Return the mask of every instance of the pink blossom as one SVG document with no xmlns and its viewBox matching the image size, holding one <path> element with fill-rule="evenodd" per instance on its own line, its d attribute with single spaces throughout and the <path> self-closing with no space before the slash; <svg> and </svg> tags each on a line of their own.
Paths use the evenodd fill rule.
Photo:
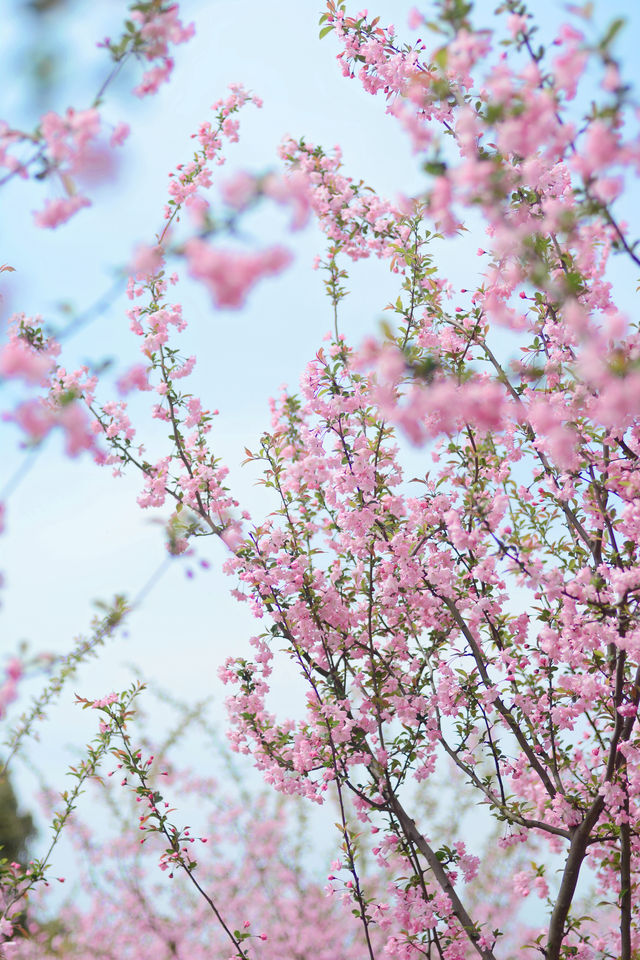
<svg viewBox="0 0 640 960">
<path fill-rule="evenodd" d="M 106 707 L 113 703 L 118 701 L 118 693 L 113 692 L 100 699 L 93 701 L 92 706 L 93 709 L 97 709 Z"/>
<path fill-rule="evenodd" d="M 242 543 L 244 538 L 243 536 L 241 524 L 236 521 L 232 521 L 224 528 L 220 536 L 227 547 L 234 553 Z"/>
<path fill-rule="evenodd" d="M 159 246 L 152 247 L 141 245 L 136 250 L 130 266 L 130 271 L 139 283 L 148 277 L 153 277 L 159 273 L 164 264 L 164 250 Z"/>
<path fill-rule="evenodd" d="M 80 195 L 76 195 L 71 197 L 61 198 L 54 200 L 46 200 L 44 209 L 38 212 L 34 212 L 34 222 L 40 227 L 53 229 L 66 222 L 81 209 L 91 205 L 89 199 Z"/>
<path fill-rule="evenodd" d="M 188 428 L 195 426 L 199 423 L 204 413 L 200 402 L 198 398 L 191 398 L 187 403 L 188 415 L 185 421 L 185 426 Z"/>
<path fill-rule="evenodd" d="M 515 890 L 521 897 L 526 898 L 530 893 L 530 879 L 527 873 L 523 872 L 517 872 L 512 878 L 512 883 Z"/>
<path fill-rule="evenodd" d="M 24 669 L 23 663 L 18 658 L 14 657 L 8 661 L 6 668 L 6 673 L 13 681 L 17 681 L 23 675 Z"/>
<path fill-rule="evenodd" d="M 32 441 L 39 442 L 46 436 L 55 424 L 56 420 L 53 409 L 45 404 L 43 400 L 39 398 L 26 401 L 19 405 L 10 418 L 20 426 Z"/>
<path fill-rule="evenodd" d="M 549 888 L 547 883 L 543 876 L 537 876 L 534 880 L 534 885 L 536 889 L 537 895 L 541 898 L 539 899 L 544 899 L 549 896 Z"/>
<path fill-rule="evenodd" d="M 41 118 L 41 130 L 50 157 L 58 163 L 67 161 L 72 164 L 78 161 L 88 147 L 98 136 L 101 124 L 99 112 L 95 107 L 81 112 L 68 108 L 64 118 L 50 111 Z"/>
<path fill-rule="evenodd" d="M 602 85 L 605 90 L 609 92 L 615 92 L 621 85 L 621 81 L 619 69 L 614 63 L 610 63 L 606 67 Z"/>
<path fill-rule="evenodd" d="M 119 378 L 117 382 L 118 391 L 122 394 L 126 394 L 134 390 L 147 391 L 151 389 L 148 379 L 148 368 L 143 364 L 136 364 L 123 373 Z"/>
<path fill-rule="evenodd" d="M 587 131 L 583 148 L 572 160 L 572 167 L 586 179 L 588 179 L 600 171 L 607 168 L 620 159 L 619 135 L 612 129 L 610 125 L 601 120 L 595 120 L 590 123 Z"/>
<path fill-rule="evenodd" d="M 74 457 L 84 450 L 90 450 L 95 448 L 95 439 L 86 410 L 78 401 L 74 401 L 65 405 L 59 409 L 56 419 L 62 428 L 65 435 L 65 450 L 69 456 Z"/>
<path fill-rule="evenodd" d="M 459 223 L 453 215 L 451 209 L 453 196 L 451 183 L 448 177 L 444 176 L 438 176 L 435 180 L 430 193 L 430 213 L 432 217 L 440 227 L 445 235 L 449 236 L 454 234 L 459 229 Z"/>
<path fill-rule="evenodd" d="M 129 125 L 123 122 L 117 124 L 112 133 L 109 143 L 111 147 L 121 146 L 130 135 L 130 129 Z"/>
<path fill-rule="evenodd" d="M 53 360 L 47 352 L 39 352 L 30 347 L 23 341 L 16 336 L 0 349 L 0 375 L 10 378 L 20 378 L 29 383 L 36 384 L 45 382 L 47 375 L 51 369 Z"/>
<path fill-rule="evenodd" d="M 222 181 L 220 188 L 220 192 L 223 199 L 226 204 L 236 210 L 244 210 L 255 195 L 256 191 L 256 178 L 249 174 L 243 171 L 239 171 L 233 178 Z"/>
<path fill-rule="evenodd" d="M 113 150 L 105 143 L 98 143 L 87 148 L 75 159 L 70 171 L 77 182 L 84 187 L 97 185 L 114 179 L 118 169 L 118 159 Z"/>
<path fill-rule="evenodd" d="M 273 247 L 266 250 L 252 253 L 218 250 L 198 239 L 191 239 L 184 248 L 191 276 L 202 281 L 209 291 L 216 306 L 221 307 L 237 308 L 243 305 L 250 290 L 262 277 L 274 275 L 282 271 L 292 260 L 291 254 L 283 247 Z"/>
<path fill-rule="evenodd" d="M 526 32 L 527 28 L 527 17 L 519 14 L 511 14 L 507 19 L 507 27 L 512 37 L 516 39 L 518 35 Z"/>
<path fill-rule="evenodd" d="M 301 228 L 307 224 L 311 210 L 311 191 L 307 179 L 301 171 L 295 170 L 285 176 L 268 175 L 264 183 L 264 193 L 278 203 L 292 208 L 291 229 L 295 231 Z"/>
<path fill-rule="evenodd" d="M 575 98 L 579 81 L 588 61 L 588 52 L 580 46 L 584 40 L 583 34 L 567 24 L 560 29 L 559 39 L 565 48 L 564 52 L 554 58 L 553 63 L 554 78 L 556 87 L 564 90 L 567 100 Z"/>
<path fill-rule="evenodd" d="M 166 57 L 161 64 L 151 68 L 144 73 L 140 83 L 134 88 L 133 93 L 140 98 L 157 93 L 161 85 L 169 81 L 174 66 L 174 62 L 172 58 Z"/>
<path fill-rule="evenodd" d="M 140 24 L 141 51 L 146 60 L 155 65 L 146 71 L 140 84 L 134 89 L 134 93 L 140 97 L 157 92 L 161 84 L 169 80 L 175 62 L 170 55 L 170 46 L 185 43 L 195 35 L 195 27 L 193 23 L 185 27 L 178 17 L 179 8 L 176 2 L 163 11 L 155 9 L 147 11 L 135 10 L 132 15 L 132 19 Z"/>
</svg>

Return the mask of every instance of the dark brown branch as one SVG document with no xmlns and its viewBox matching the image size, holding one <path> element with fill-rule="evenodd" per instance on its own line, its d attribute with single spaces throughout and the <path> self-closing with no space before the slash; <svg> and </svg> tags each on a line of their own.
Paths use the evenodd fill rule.
<svg viewBox="0 0 640 960">
<path fill-rule="evenodd" d="M 624 783 L 625 795 L 623 809 L 625 820 L 620 826 L 621 855 L 620 866 L 620 925 L 621 947 L 620 960 L 631 960 L 632 955 L 631 932 L 632 911 L 631 892 L 631 831 L 629 819 L 629 806 L 628 783 Z"/>
<path fill-rule="evenodd" d="M 497 960 L 492 950 L 481 945 L 480 941 L 481 933 L 477 926 L 472 920 L 455 890 L 445 870 L 435 852 L 417 828 L 415 823 L 408 815 L 395 795 L 391 793 L 386 797 L 389 808 L 397 819 L 407 839 L 411 841 L 425 858 L 431 871 L 440 887 L 450 900 L 453 913 L 458 920 L 476 951 L 483 960 Z"/>
</svg>

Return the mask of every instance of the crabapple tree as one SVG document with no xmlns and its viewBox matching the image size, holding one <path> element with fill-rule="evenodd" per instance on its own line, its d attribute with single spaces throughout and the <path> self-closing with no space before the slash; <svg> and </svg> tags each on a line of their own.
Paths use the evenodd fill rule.
<svg viewBox="0 0 640 960">
<path fill-rule="evenodd" d="M 502 1 L 484 24 L 470 1 L 446 0 L 416 7 L 402 31 L 339 0 L 327 0 L 319 33 L 337 45 L 341 71 L 381 101 L 409 140 L 425 182 L 420 194 L 387 199 L 344 170 L 340 151 L 286 136 L 268 172 L 219 172 L 244 112 L 262 106 L 259 97 L 235 83 L 193 134 L 193 149 L 170 175 L 163 221 L 130 256 L 128 314 L 134 351 L 114 392 L 87 368 L 66 369 L 63 348 L 35 318 L 14 314 L 0 356 L 1 376 L 24 382 L 24 396 L 8 415 L 35 444 L 55 428 L 63 431 L 70 456 L 86 453 L 116 474 L 133 470 L 141 477 L 140 508 L 163 511 L 170 554 L 190 554 L 205 535 L 222 538 L 233 593 L 260 621 L 250 656 L 232 656 L 219 666 L 227 691 L 231 749 L 250 756 L 269 789 L 289 800 L 261 799 L 250 822 L 209 783 L 164 771 L 137 739 L 133 711 L 139 687 L 80 703 L 99 712 L 99 730 L 53 823 L 58 837 L 87 781 L 106 769 L 139 804 L 116 849 L 94 847 L 71 820 L 86 856 L 109 881 L 116 919 L 104 918 L 101 894 L 62 913 L 58 939 L 34 920 L 9 944 L 14 957 L 89 956 L 96 938 L 113 937 L 113 956 L 368 957 L 506 960 L 524 954 L 591 960 L 640 958 L 640 737 L 636 720 L 640 693 L 640 510 L 640 337 L 629 307 L 640 254 L 627 218 L 640 163 L 637 102 L 614 52 L 620 20 L 597 34 L 591 4 L 573 8 L 544 45 L 533 14 L 521 0 Z M 198 397 L 188 386 L 196 361 L 179 340 L 191 321 L 176 295 L 182 275 L 203 286 L 212 309 L 241 309 L 257 286 L 288 269 L 295 240 L 244 242 L 242 225 L 255 209 L 283 206 L 292 235 L 316 221 L 327 240 L 315 263 L 326 287 L 330 331 L 301 375 L 299 392 L 286 389 L 271 404 L 271 425 L 246 458 L 259 465 L 273 507 L 265 518 L 252 516 L 229 487 L 227 466 L 216 452 L 212 396 Z M 64 192 L 35 213 L 38 226 L 57 229 L 91 202 L 72 186 L 83 171 L 119 148 L 127 128 L 105 129 L 99 113 L 110 79 L 87 108 L 45 115 L 35 133 L 0 128 L 0 156 L 8 178 L 56 180 Z M 105 44 L 116 74 L 129 58 L 147 61 L 136 95 L 156 92 L 172 73 L 171 48 L 192 36 L 174 3 L 135 3 L 121 39 Z M 294 803 L 336 804 L 338 841 L 325 893 L 289 863 Z M 364 343 L 351 343 L 340 322 L 352 264 L 371 257 L 398 282 L 384 322 Z M 59 670 L 8 741 L 15 750 L 78 662 L 126 619 L 129 606 L 121 599 Z M 46 877 L 47 858 L 28 867 L 5 865 L 5 936 L 25 894 Z M 177 822 L 172 792 L 205 796 L 213 809 L 209 846 Z M 468 229 L 482 232 L 464 287 L 444 276 L 438 262 Z M 303 704 L 296 714 L 273 700 L 273 676 L 288 660 L 299 674 Z M 182 883 L 179 907 L 146 872 L 146 853 L 156 844 L 161 872 Z M 14 698 L 25 665 L 9 660 L 0 705 Z M 433 791 L 459 807 L 481 805 L 480 814 L 443 817 Z M 130 415 L 130 394 L 147 393 L 149 421 Z M 406 471 L 407 444 L 423 449 L 419 476 Z M 145 436 L 153 419 L 169 429 L 164 447 Z M 118 879 L 110 861 L 115 855 L 132 866 Z"/>
</svg>

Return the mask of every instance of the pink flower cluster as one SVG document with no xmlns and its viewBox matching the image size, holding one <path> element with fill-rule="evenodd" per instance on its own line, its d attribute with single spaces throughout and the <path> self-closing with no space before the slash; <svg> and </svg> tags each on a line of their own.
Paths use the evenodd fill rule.
<svg viewBox="0 0 640 960">
<path fill-rule="evenodd" d="M 8 662 L 5 668 L 5 676 L 4 681 L 0 687 L 0 720 L 5 716 L 8 705 L 17 699 L 18 693 L 18 683 L 23 674 L 23 663 L 17 658 L 12 658 Z M 0 928 L 0 933 L 4 932 Z"/>
<path fill-rule="evenodd" d="M 74 183 L 78 179 L 87 183 L 98 181 L 110 175 L 113 170 L 113 156 L 110 147 L 100 141 L 101 125 L 100 114 L 96 108 L 80 111 L 69 108 L 64 116 L 51 112 L 44 115 L 40 125 L 43 153 L 46 160 L 48 176 L 55 174 L 65 188 L 66 196 L 45 201 L 44 209 L 34 214 L 35 225 L 46 228 L 54 228 L 66 222 L 83 207 L 90 206 L 91 202 L 87 196 L 75 193 Z M 122 123 L 112 138 L 111 146 L 121 145 L 129 129 Z"/>
<path fill-rule="evenodd" d="M 301 171 L 295 170 L 283 176 L 270 174 L 263 178 L 255 177 L 242 170 L 221 184 L 220 191 L 224 202 L 235 210 L 244 211 L 254 199 L 261 195 L 267 196 L 280 205 L 291 208 L 290 230 L 295 231 L 307 225 L 311 211 L 311 192 L 308 181 Z"/>
<path fill-rule="evenodd" d="M 324 232 L 353 260 L 370 256 L 387 257 L 396 252 L 399 244 L 407 240 L 410 230 L 409 225 L 402 223 L 402 212 L 390 202 L 381 200 L 375 193 L 365 190 L 362 184 L 354 184 L 352 179 L 341 174 L 342 158 L 340 147 L 335 147 L 332 157 L 307 142 L 297 142 L 288 138 L 280 147 L 280 155 L 293 168 L 289 181 L 284 181 L 280 189 L 286 197 L 290 197 L 290 187 L 294 187 L 299 195 L 306 197 Z"/>
<path fill-rule="evenodd" d="M 4 413 L 3 419 L 17 424 L 32 443 L 39 443 L 56 427 L 60 427 L 65 437 L 65 450 L 71 456 L 75 456 L 84 450 L 91 450 L 100 457 L 87 412 L 77 399 L 83 396 L 87 403 L 91 402 L 96 383 L 95 377 L 89 377 L 87 367 L 69 373 L 55 362 L 61 347 L 52 339 L 45 339 L 39 326 L 39 318 L 30 319 L 21 314 L 10 317 L 9 324 L 9 340 L 0 351 L 0 376 L 21 379 L 31 386 L 35 385 L 47 388 L 47 394 L 29 397 L 17 405 L 15 409 Z"/>
<path fill-rule="evenodd" d="M 216 307 L 237 309 L 243 306 L 249 292 L 262 278 L 280 273 L 292 262 L 292 254 L 282 247 L 275 246 L 263 251 L 250 252 L 215 249 L 201 240 L 194 238 L 185 245 L 185 254 L 191 276 L 201 281 L 209 292 Z"/>
<path fill-rule="evenodd" d="M 152 65 L 144 74 L 140 83 L 134 90 L 135 95 L 141 97 L 156 93 L 161 85 L 169 81 L 175 63 L 170 54 L 170 46 L 185 43 L 195 35 L 195 25 L 192 23 L 185 27 L 179 18 L 179 5 L 175 3 L 150 6 L 146 4 L 133 12 L 132 19 L 138 26 L 138 39 L 143 57 Z"/>
<path fill-rule="evenodd" d="M 18 317 L 12 317 L 10 321 L 8 342 L 0 350 L 0 376 L 9 379 L 23 379 L 26 383 L 41 385 L 46 384 L 58 351 L 51 347 L 45 351 L 34 350 L 20 334 L 19 322 L 27 322 L 23 314 Z"/>
</svg>

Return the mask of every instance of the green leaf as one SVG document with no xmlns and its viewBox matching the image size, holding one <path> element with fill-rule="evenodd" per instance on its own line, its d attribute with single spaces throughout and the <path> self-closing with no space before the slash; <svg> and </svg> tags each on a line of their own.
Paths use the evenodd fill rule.
<svg viewBox="0 0 640 960">
<path fill-rule="evenodd" d="M 446 67 L 448 58 L 448 52 L 446 47 L 442 47 L 434 54 L 434 61 L 443 71 Z"/>
<path fill-rule="evenodd" d="M 610 46 L 620 31 L 626 24 L 626 20 L 624 17 L 620 17 L 613 20 L 603 38 L 600 42 L 599 47 L 602 51 L 606 51 Z"/>
<path fill-rule="evenodd" d="M 428 174 L 434 176 L 440 176 L 444 174 L 447 168 L 445 163 L 441 161 L 436 161 L 434 160 L 425 162 L 422 169 Z"/>
<path fill-rule="evenodd" d="M 319 33 L 319 39 L 322 39 L 332 31 L 334 30 L 334 24 L 329 24 L 321 29 Z"/>
</svg>

